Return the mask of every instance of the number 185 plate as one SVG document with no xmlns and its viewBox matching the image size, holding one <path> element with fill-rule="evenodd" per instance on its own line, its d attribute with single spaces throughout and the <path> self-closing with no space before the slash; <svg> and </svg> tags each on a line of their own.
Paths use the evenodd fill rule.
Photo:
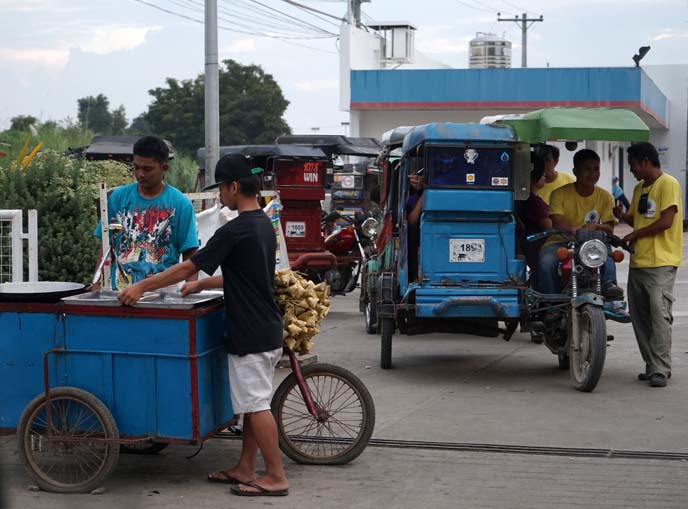
<svg viewBox="0 0 688 509">
<path fill-rule="evenodd" d="M 466 262 L 481 263 L 485 261 L 485 239 L 449 239 L 449 263 Z"/>
</svg>

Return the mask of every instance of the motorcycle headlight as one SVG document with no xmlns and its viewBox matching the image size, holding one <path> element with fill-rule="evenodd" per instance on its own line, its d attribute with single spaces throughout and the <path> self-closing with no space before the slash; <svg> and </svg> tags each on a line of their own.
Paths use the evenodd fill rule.
<svg viewBox="0 0 688 509">
<path fill-rule="evenodd" d="M 364 235 L 368 237 L 372 237 L 376 232 L 379 222 L 374 218 L 368 218 L 361 224 L 361 229 Z"/>
<path fill-rule="evenodd" d="M 580 247 L 578 255 L 582 264 L 590 268 L 597 268 L 602 266 L 606 261 L 608 254 L 608 250 L 606 244 L 600 240 L 596 239 L 585 241 Z"/>
</svg>

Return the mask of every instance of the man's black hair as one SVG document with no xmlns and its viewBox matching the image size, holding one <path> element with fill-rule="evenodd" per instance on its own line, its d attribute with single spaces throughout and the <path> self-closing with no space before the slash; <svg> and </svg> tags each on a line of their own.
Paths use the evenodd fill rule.
<svg viewBox="0 0 688 509">
<path fill-rule="evenodd" d="M 157 162 L 161 164 L 167 163 L 169 160 L 169 148 L 165 142 L 161 138 L 152 135 L 148 135 L 137 140 L 133 148 L 133 154 L 143 157 L 148 157 L 153 159 Z"/>
<path fill-rule="evenodd" d="M 537 182 L 544 175 L 545 167 L 544 162 L 544 158 L 540 155 L 534 152 L 531 155 L 532 168 L 530 174 L 531 182 Z"/>
<path fill-rule="evenodd" d="M 636 161 L 641 162 L 646 159 L 654 166 L 661 169 L 658 152 L 652 144 L 648 142 L 639 142 L 631 145 L 627 150 L 628 157 Z"/>
<path fill-rule="evenodd" d="M 240 187 L 240 192 L 243 196 L 248 197 L 254 197 L 258 195 L 260 188 L 260 181 L 258 176 L 253 175 L 251 176 L 242 178 L 237 180 Z"/>
<path fill-rule="evenodd" d="M 558 147 L 551 145 L 545 144 L 540 147 L 539 154 L 542 159 L 545 159 L 549 157 L 554 161 L 558 161 L 560 157 L 560 151 Z"/>
<path fill-rule="evenodd" d="M 589 160 L 600 161 L 599 155 L 594 151 L 590 149 L 581 149 L 575 153 L 573 160 L 574 168 L 580 168 L 582 163 Z"/>
</svg>

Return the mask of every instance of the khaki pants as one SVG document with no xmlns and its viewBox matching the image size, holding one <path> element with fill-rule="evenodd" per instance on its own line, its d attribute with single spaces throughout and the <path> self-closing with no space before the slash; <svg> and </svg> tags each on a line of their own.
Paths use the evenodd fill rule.
<svg viewBox="0 0 688 509">
<path fill-rule="evenodd" d="M 672 266 L 651 268 L 630 268 L 627 292 L 632 323 L 637 342 L 646 367 L 646 374 L 653 374 L 657 373 L 669 376 L 671 372 L 671 361 L 672 325 L 673 321 L 672 306 L 675 299 L 672 294 L 677 268 Z"/>
</svg>

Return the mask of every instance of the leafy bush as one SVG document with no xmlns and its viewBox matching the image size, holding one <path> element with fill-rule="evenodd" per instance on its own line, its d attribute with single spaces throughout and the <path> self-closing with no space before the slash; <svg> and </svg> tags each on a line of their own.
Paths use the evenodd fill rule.
<svg viewBox="0 0 688 509">
<path fill-rule="evenodd" d="M 176 152 L 175 157 L 171 160 L 169 169 L 165 176 L 165 181 L 185 193 L 194 192 L 198 173 L 198 165 L 194 159 L 180 152 Z"/>
<path fill-rule="evenodd" d="M 37 155 L 25 171 L 20 170 L 16 162 L 0 161 L 0 209 L 38 209 L 39 280 L 89 282 L 94 272 L 99 245 L 92 235 L 98 219 L 98 182 L 105 181 L 109 188 L 131 182 L 132 177 L 127 165 L 112 161 L 88 161 L 65 157 L 55 151 L 45 151 Z"/>
</svg>

